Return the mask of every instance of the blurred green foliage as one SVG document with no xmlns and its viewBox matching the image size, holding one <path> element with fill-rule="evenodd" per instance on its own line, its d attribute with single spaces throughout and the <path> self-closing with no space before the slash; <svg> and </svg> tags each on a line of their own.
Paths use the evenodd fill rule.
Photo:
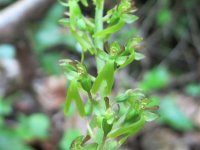
<svg viewBox="0 0 200 150">
<path fill-rule="evenodd" d="M 188 84 L 185 88 L 185 91 L 188 95 L 193 96 L 200 96 L 200 84 L 190 83 L 192 84 Z"/>
<path fill-rule="evenodd" d="M 61 72 L 61 70 L 58 66 L 58 61 L 61 57 L 62 58 L 61 54 L 55 53 L 51 53 L 47 54 L 44 54 L 44 55 L 41 60 L 41 63 L 42 67 L 47 74 L 60 74 Z"/>
<path fill-rule="evenodd" d="M 11 149 L 18 150 L 32 150 L 32 149 L 27 143 L 33 140 L 38 139 L 44 139 L 48 138 L 48 130 L 50 126 L 50 122 L 48 117 L 46 115 L 42 114 L 33 114 L 29 116 L 26 116 L 21 114 L 17 119 L 17 121 L 12 121 L 10 124 L 6 117 L 7 116 L 9 116 L 12 112 L 12 103 L 8 102 L 4 100 L 0 99 L 0 150 L 13 150 Z"/>
<path fill-rule="evenodd" d="M 69 130 L 64 133 L 62 138 L 59 144 L 60 149 L 62 150 L 66 150 L 70 149 L 70 147 L 72 143 L 75 139 L 81 135 L 78 129 L 77 128 L 73 129 L 73 128 Z"/>
<path fill-rule="evenodd" d="M 3 101 L 0 97 L 0 115 L 1 119 L 4 115 L 7 115 L 11 113 L 12 111 L 11 104 L 7 102 Z"/>
<path fill-rule="evenodd" d="M 0 59 L 2 59 L 9 58 L 7 59 L 12 58 L 16 57 L 15 56 L 16 50 L 15 52 L 15 47 L 13 45 L 9 44 L 0 44 Z"/>
<path fill-rule="evenodd" d="M 75 48 L 76 41 L 75 43 L 75 41 L 69 32 L 67 33 L 62 31 L 65 29 L 59 27 L 58 20 L 63 16 L 64 8 L 58 4 L 56 3 L 49 11 L 47 15 L 39 24 L 38 26 L 37 24 L 33 34 L 34 44 L 36 52 L 40 52 L 44 51 L 53 46 L 60 44 L 65 44 L 73 48 Z"/>
<path fill-rule="evenodd" d="M 139 83 L 139 87 L 143 89 L 144 91 L 149 92 L 153 90 L 156 90 L 163 87 L 167 85 L 167 84 L 170 79 L 170 74 L 168 70 L 164 67 L 162 66 L 158 66 L 160 67 L 156 67 L 144 74 L 143 80 Z"/>
<path fill-rule="evenodd" d="M 160 10 L 160 11 L 157 16 L 156 20 L 158 25 L 163 26 L 170 23 L 170 22 L 172 18 L 172 12 L 168 9 L 167 8 Z"/>
<path fill-rule="evenodd" d="M 61 56 L 60 51 L 56 46 L 61 45 L 66 45 L 70 50 L 72 49 L 76 50 L 75 45 L 76 47 L 76 42 L 72 36 L 70 32 L 63 32 L 64 28 L 59 27 L 58 20 L 63 16 L 64 8 L 58 4 L 56 3 L 49 11 L 47 15 L 39 24 L 37 23 L 32 26 L 32 31 L 33 45 L 34 49 L 39 57 L 38 57 L 41 64 L 44 70 L 47 74 L 60 74 L 61 72 L 60 68 L 58 64 L 58 60 L 62 58 L 62 54 Z M 48 49 L 52 49 L 53 47 L 53 51 L 51 50 Z"/>
<path fill-rule="evenodd" d="M 47 116 L 41 113 L 35 113 L 28 117 L 24 115 L 21 114 L 18 118 L 19 122 L 16 131 L 19 136 L 26 140 L 41 139 L 49 138 L 48 137 L 48 130 L 50 126 L 50 122 Z"/>
<path fill-rule="evenodd" d="M 1 0 L 0 2 L 0 6 L 8 5 L 9 4 L 15 0 Z"/>
<path fill-rule="evenodd" d="M 191 130 L 195 127 L 194 126 L 191 120 L 187 117 L 185 115 L 180 109 L 176 103 L 175 100 L 173 96 L 168 96 L 163 98 L 160 104 L 160 117 L 161 121 L 165 123 L 173 128 L 178 129 L 176 130 L 186 131 Z"/>
</svg>

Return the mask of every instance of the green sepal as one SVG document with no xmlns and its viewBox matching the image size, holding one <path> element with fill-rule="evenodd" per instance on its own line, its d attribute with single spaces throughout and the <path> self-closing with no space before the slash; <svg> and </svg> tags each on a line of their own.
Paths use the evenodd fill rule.
<svg viewBox="0 0 200 150">
<path fill-rule="evenodd" d="M 112 25 L 119 21 L 121 14 L 117 11 L 117 7 L 114 7 L 114 8 L 110 10 L 107 12 L 107 16 L 109 16 L 106 21 L 108 21 L 106 22 L 110 25 Z"/>
<path fill-rule="evenodd" d="M 84 145 L 84 148 L 81 150 L 97 150 L 98 144 L 96 143 L 91 143 L 93 144 Z"/>
<path fill-rule="evenodd" d="M 120 64 L 120 68 L 122 68 L 128 65 L 134 61 L 134 58 L 135 60 L 137 55 L 137 59 L 142 59 L 142 55 L 138 55 L 140 54 L 135 52 L 135 48 L 142 40 L 143 39 L 139 37 L 135 37 L 137 38 L 134 38 L 128 41 L 126 48 L 125 46 L 125 51 L 120 55 L 125 56 L 123 55 L 127 56 L 127 60 L 122 64 Z"/>
<path fill-rule="evenodd" d="M 131 96 L 130 95 L 128 92 L 124 92 L 126 93 L 122 93 L 117 96 L 116 97 L 116 101 L 119 102 L 124 102 L 130 99 Z"/>
<path fill-rule="evenodd" d="M 60 60 L 60 66 L 62 67 L 65 74 L 68 80 L 70 80 L 70 81 L 75 79 L 78 78 L 78 75 L 76 67 L 74 63 L 76 62 L 69 59 L 63 59 L 65 60 Z"/>
<path fill-rule="evenodd" d="M 64 19 L 61 19 L 58 21 L 59 23 L 60 24 L 64 27 L 69 27 L 70 25 L 70 20 L 66 18 L 62 18 Z"/>
<path fill-rule="evenodd" d="M 122 65 L 124 65 L 125 66 L 126 65 L 125 63 L 126 63 L 127 60 L 128 60 L 129 57 L 128 56 L 120 56 L 116 58 L 115 62 L 117 63 L 117 65 L 122 66 L 121 68 L 123 67 Z M 124 64 L 125 64 L 125 65 Z"/>
<path fill-rule="evenodd" d="M 123 14 L 122 17 L 125 22 L 129 24 L 134 22 L 139 19 L 138 18 L 138 17 L 134 15 L 128 14 Z"/>
<path fill-rule="evenodd" d="M 125 60 L 123 64 L 120 64 L 120 68 L 123 68 L 133 62 L 135 57 L 135 52 L 133 50 L 132 53 L 128 56 L 127 57 L 126 62 Z"/>
<path fill-rule="evenodd" d="M 127 141 L 125 140 L 127 140 L 129 136 L 132 136 L 129 134 L 125 135 L 123 136 L 125 137 L 123 137 L 119 140 L 118 144 L 121 145 L 125 142 Z"/>
<path fill-rule="evenodd" d="M 105 119 L 103 119 L 102 124 L 102 128 L 104 132 L 104 136 L 107 136 L 110 131 L 112 130 L 113 124 L 111 123 L 107 123 L 109 122 Z"/>
<path fill-rule="evenodd" d="M 138 61 L 145 58 L 145 56 L 143 54 L 139 53 L 136 52 L 135 55 L 135 60 L 139 60 Z"/>
<path fill-rule="evenodd" d="M 131 0 L 121 0 L 121 2 L 118 7 L 118 11 L 122 13 L 126 13 L 126 12 L 130 11 L 131 7 Z"/>
<path fill-rule="evenodd" d="M 132 124 L 128 125 L 124 127 L 119 127 L 121 128 L 117 129 L 109 134 L 108 136 L 111 138 L 115 138 L 122 135 L 127 134 L 132 135 L 136 133 L 143 127 L 145 123 L 145 119 L 141 116 L 141 118 L 136 122 Z"/>
<path fill-rule="evenodd" d="M 86 31 L 87 27 L 87 26 L 85 21 L 82 17 L 78 19 L 77 22 L 77 28 L 82 31 Z"/>
<path fill-rule="evenodd" d="M 88 4 L 87 0 L 81 0 L 82 4 L 86 7 L 88 6 Z"/>
<path fill-rule="evenodd" d="M 84 75 L 86 76 L 82 76 L 80 80 L 81 85 L 82 87 L 86 92 L 90 92 L 90 91 L 92 87 L 92 81 L 90 77 L 88 76 L 90 75 Z"/>
<path fill-rule="evenodd" d="M 123 27 L 125 23 L 123 19 L 120 19 L 116 24 L 105 29 L 94 34 L 93 35 L 94 38 L 99 37 L 97 38 L 103 39 L 107 38 L 114 33 L 118 31 Z"/>
<path fill-rule="evenodd" d="M 144 117 L 147 122 L 149 122 L 157 119 L 158 118 L 158 114 L 148 111 L 144 111 L 143 114 Z"/>
<path fill-rule="evenodd" d="M 109 52 L 112 58 L 113 55 L 114 57 L 118 55 L 118 54 L 121 50 L 122 48 L 120 44 L 116 41 L 114 42 L 110 45 L 110 50 L 109 51 L 111 52 Z"/>
<path fill-rule="evenodd" d="M 109 59 L 109 55 L 105 52 L 101 50 L 98 50 L 97 53 L 97 57 L 105 61 L 108 61 Z"/>
<path fill-rule="evenodd" d="M 70 20 L 70 26 L 72 30 L 75 30 L 77 25 L 77 22 L 82 16 L 81 10 L 79 6 L 77 1 L 71 0 L 69 0 L 68 4 L 69 6 Z"/>
<path fill-rule="evenodd" d="M 67 7 L 69 6 L 67 2 L 63 2 L 62 0 L 58 0 L 58 1 L 62 6 Z"/>
<path fill-rule="evenodd" d="M 72 143 L 70 147 L 70 150 L 82 150 L 83 149 L 82 144 L 82 142 L 84 138 L 84 136 L 80 136 L 76 138 Z"/>
<path fill-rule="evenodd" d="M 87 26 L 86 32 L 87 30 L 89 33 L 93 33 L 94 31 L 95 26 L 94 21 L 95 20 L 91 18 L 87 18 L 85 17 L 83 18 Z"/>
<path fill-rule="evenodd" d="M 71 81 L 71 82 L 68 89 L 68 93 L 66 99 L 65 109 L 65 113 L 68 113 L 69 111 L 69 109 L 73 101 L 75 101 L 77 108 L 79 112 L 79 113 L 82 117 L 86 115 L 85 114 L 84 104 L 79 94 L 78 89 L 78 82 L 75 80 Z"/>
<path fill-rule="evenodd" d="M 89 50 L 91 54 L 97 53 L 96 52 L 96 51 L 93 47 L 93 45 L 87 35 L 80 33 L 80 34 L 76 31 L 71 31 L 73 35 L 79 43 L 81 46 L 83 50 L 84 51 L 85 51 Z"/>
<path fill-rule="evenodd" d="M 113 60 L 109 60 L 100 72 L 93 84 L 91 91 L 94 95 L 95 94 L 100 90 L 104 90 L 102 92 L 103 96 L 106 96 L 110 94 L 111 92 L 114 80 L 114 62 Z M 104 83 L 107 84 L 103 86 Z M 102 88 L 104 89 L 101 89 Z"/>
</svg>

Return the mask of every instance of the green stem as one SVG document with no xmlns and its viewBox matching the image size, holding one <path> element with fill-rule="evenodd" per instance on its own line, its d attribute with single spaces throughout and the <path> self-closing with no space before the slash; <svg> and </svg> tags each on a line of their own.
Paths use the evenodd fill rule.
<svg viewBox="0 0 200 150">
<path fill-rule="evenodd" d="M 98 150 L 104 150 L 104 148 L 106 141 L 106 135 L 104 135 L 103 138 L 101 145 L 99 145 Z"/>
<path fill-rule="evenodd" d="M 103 30 L 103 16 L 104 4 L 104 0 L 99 0 L 99 2 L 97 2 L 95 12 L 95 33 L 96 33 Z M 99 39 L 101 38 L 96 37 L 94 40 L 96 48 L 97 48 L 97 52 L 99 50 L 103 50 L 103 40 Z M 98 58 L 98 56 L 96 56 L 97 70 L 97 72 L 101 72 L 99 71 L 103 68 L 104 64 L 104 61 Z"/>
<path fill-rule="evenodd" d="M 94 100 L 90 91 L 88 92 L 88 96 L 92 104 L 95 104 L 95 100 Z"/>
<path fill-rule="evenodd" d="M 81 56 L 81 62 L 83 65 L 84 61 L 84 51 L 82 49 Z"/>
</svg>

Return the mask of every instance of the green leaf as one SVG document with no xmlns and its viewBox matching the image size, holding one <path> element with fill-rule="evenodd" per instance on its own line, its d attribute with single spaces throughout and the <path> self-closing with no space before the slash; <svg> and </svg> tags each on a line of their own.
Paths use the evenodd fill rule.
<svg viewBox="0 0 200 150">
<path fill-rule="evenodd" d="M 175 102 L 174 98 L 169 96 L 170 97 L 165 97 L 161 102 L 159 112 L 160 110 L 160 116 L 162 121 L 176 129 L 183 131 L 193 130 L 194 126 L 191 120 L 185 116 L 185 115 L 179 108 Z"/>
</svg>

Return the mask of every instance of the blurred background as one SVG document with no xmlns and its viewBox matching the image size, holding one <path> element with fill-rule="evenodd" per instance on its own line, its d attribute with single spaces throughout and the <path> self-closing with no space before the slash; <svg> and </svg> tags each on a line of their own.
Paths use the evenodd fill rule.
<svg viewBox="0 0 200 150">
<path fill-rule="evenodd" d="M 80 119 L 72 109 L 71 115 L 67 117 L 63 114 L 63 107 L 65 100 L 67 82 L 59 65 L 58 61 L 65 58 L 80 59 L 80 52 L 76 42 L 67 29 L 62 27 L 58 24 L 58 20 L 64 16 L 65 9 L 55 0 L 0 0 L 0 150 L 68 150 L 71 142 L 78 135 L 85 130 L 84 121 Z M 126 26 L 112 38 L 125 42 L 129 38 L 133 36 L 140 36 L 145 39 L 139 49 L 146 57 L 143 61 L 135 62 L 125 69 L 120 71 L 116 77 L 116 82 L 113 94 L 124 89 L 140 87 L 148 94 L 156 97 L 160 102 L 159 113 L 160 117 L 157 121 L 147 124 L 143 130 L 135 136 L 129 139 L 123 149 L 132 150 L 200 150 L 200 17 L 199 0 L 135 0 L 135 4 L 138 9 L 136 13 L 140 18 L 135 24 Z M 92 74 L 96 73 L 94 58 L 88 55 L 85 62 Z M 94 7 L 89 8 L 81 7 L 85 15 L 90 16 L 94 16 Z M 115 0 L 106 1 L 106 9 L 112 8 L 116 2 Z"/>
</svg>

